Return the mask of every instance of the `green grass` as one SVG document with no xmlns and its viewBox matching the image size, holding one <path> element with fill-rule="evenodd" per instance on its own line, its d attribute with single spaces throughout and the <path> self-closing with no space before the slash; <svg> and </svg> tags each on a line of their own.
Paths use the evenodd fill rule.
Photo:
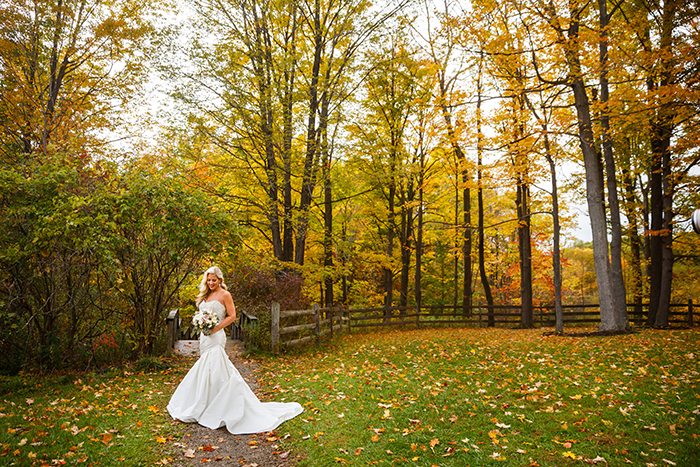
<svg viewBox="0 0 700 467">
<path fill-rule="evenodd" d="M 10 377 L 0 377 L 0 465 L 35 466 L 47 465 L 120 466 L 150 466 L 158 462 L 168 463 L 174 451 L 172 444 L 182 436 L 183 426 L 172 422 L 165 408 L 177 381 L 193 362 L 189 361 L 170 370 L 139 372 L 136 364 L 132 370 L 116 369 L 99 374 L 66 374 L 58 376 L 42 376 L 28 373 Z"/>
<path fill-rule="evenodd" d="M 442 329 L 413 331 L 390 331 L 344 335 L 322 348 L 280 358 L 261 358 L 262 400 L 297 401 L 305 405 L 305 412 L 276 430 L 284 443 L 280 451 L 290 449 L 302 458 L 300 467 L 337 465 L 498 466 L 543 466 L 596 465 L 687 466 L 700 465 L 700 390 L 700 330 L 664 331 L 647 330 L 628 336 L 579 338 L 543 336 L 541 330 Z M 165 408 L 170 396 L 194 360 L 172 358 L 168 370 L 155 363 L 100 373 L 43 376 L 27 373 L 12 377 L 0 377 L 0 465 L 148 466 L 169 464 L 183 450 L 176 444 L 188 427 L 171 420 Z"/>
<path fill-rule="evenodd" d="M 491 465 L 535 466 L 602 465 L 685 466 L 700 465 L 699 424 L 700 334 L 698 330 L 664 331 L 650 330 L 627 336 L 574 338 L 568 337 L 544 337 L 541 330 L 520 330 L 442 329 L 347 335 L 320 352 L 265 361 L 265 373 L 277 375 L 267 397 L 272 400 L 297 400 L 307 408 L 301 416 L 277 429 L 280 435 L 288 434 L 285 444 L 304 456 L 301 466 L 354 465 L 478 466 Z"/>
</svg>

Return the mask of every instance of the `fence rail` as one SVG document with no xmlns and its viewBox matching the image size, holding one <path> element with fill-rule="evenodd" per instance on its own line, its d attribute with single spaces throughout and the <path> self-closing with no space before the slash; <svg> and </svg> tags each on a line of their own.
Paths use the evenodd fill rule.
<svg viewBox="0 0 700 467">
<path fill-rule="evenodd" d="M 319 343 L 322 337 L 344 329 L 396 326 L 470 325 L 484 328 L 488 322 L 489 308 L 484 305 L 471 306 L 466 314 L 461 306 L 443 305 L 426 305 L 419 310 L 405 307 L 380 307 L 361 309 L 349 309 L 341 307 L 320 308 L 317 304 L 308 310 L 280 310 L 279 303 L 273 303 L 271 309 L 271 345 L 274 352 L 278 353 L 280 347 L 291 347 L 312 342 Z M 596 325 L 600 323 L 600 312 L 598 304 L 563 305 L 563 319 L 565 325 Z M 683 304 L 672 304 L 668 322 L 673 325 L 694 326 L 697 307 L 690 300 Z M 493 305 L 492 314 L 495 326 L 517 326 L 520 322 L 520 305 Z M 257 325 L 257 318 L 241 310 L 238 321 L 231 324 L 231 339 L 246 340 L 245 331 Z M 181 320 L 176 308 L 166 317 L 167 337 L 167 352 L 170 353 L 181 332 Z M 538 306 L 533 308 L 533 323 L 542 327 L 550 327 L 555 325 L 554 307 L 550 306 Z M 633 324 L 644 324 L 649 304 L 628 304 L 628 317 Z"/>
<path fill-rule="evenodd" d="M 413 325 L 417 327 L 424 325 L 451 324 L 463 324 L 481 327 L 488 325 L 489 309 L 486 305 L 475 305 L 469 308 L 466 314 L 460 305 L 429 305 L 421 307 L 418 311 L 414 308 L 404 307 L 348 309 L 348 317 L 350 329 L 357 328 Z M 600 310 L 598 304 L 563 305 L 563 320 L 565 325 L 596 325 L 600 323 Z M 491 315 L 496 326 L 512 326 L 520 323 L 521 309 L 520 305 L 493 305 Z M 669 314 L 669 323 L 673 325 L 683 325 L 692 326 L 695 321 L 694 314 L 698 311 L 692 300 L 687 303 L 671 304 L 671 310 Z M 554 306 L 533 306 L 533 323 L 543 327 L 555 326 Z M 628 304 L 628 315 L 631 322 L 638 325 L 645 323 L 648 304 Z"/>
<path fill-rule="evenodd" d="M 321 308 L 316 304 L 309 310 L 302 310 L 280 311 L 279 303 L 274 302 L 271 308 L 271 345 L 274 352 L 278 354 L 280 346 L 290 347 L 312 342 L 319 343 L 322 337 L 328 335 L 332 336 L 335 330 L 349 329 L 348 309 L 340 307 Z M 290 336 L 292 339 L 281 340 L 281 336 Z M 280 327 L 286 322 L 286 326 Z M 297 321 L 307 321 L 301 323 Z"/>
<path fill-rule="evenodd" d="M 166 319 L 166 354 L 171 354 L 177 340 L 191 340 L 198 339 L 199 335 L 193 330 L 192 326 L 182 326 L 182 319 L 179 314 L 179 309 L 172 309 L 169 313 Z M 229 325 L 231 339 L 238 340 L 246 340 L 246 331 L 252 327 L 257 326 L 257 318 L 243 310 L 238 313 L 238 319 Z"/>
</svg>

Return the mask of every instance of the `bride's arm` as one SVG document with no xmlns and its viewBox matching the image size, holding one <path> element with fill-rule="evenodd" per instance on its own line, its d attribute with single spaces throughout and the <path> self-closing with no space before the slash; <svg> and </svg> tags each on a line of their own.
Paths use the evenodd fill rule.
<svg viewBox="0 0 700 467">
<path fill-rule="evenodd" d="M 229 325 L 236 320 L 236 310 L 230 293 L 227 292 L 224 297 L 224 305 L 226 309 L 227 316 L 216 326 L 211 330 L 212 333 L 216 332 L 224 328 Z"/>
</svg>

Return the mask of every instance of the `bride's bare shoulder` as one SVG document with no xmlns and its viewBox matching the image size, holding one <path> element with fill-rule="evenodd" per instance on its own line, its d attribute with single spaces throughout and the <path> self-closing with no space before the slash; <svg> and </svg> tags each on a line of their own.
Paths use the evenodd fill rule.
<svg viewBox="0 0 700 467">
<path fill-rule="evenodd" d="M 223 298 L 227 301 L 231 301 L 232 303 L 232 296 L 230 292 L 226 290 L 223 290 Z"/>
</svg>

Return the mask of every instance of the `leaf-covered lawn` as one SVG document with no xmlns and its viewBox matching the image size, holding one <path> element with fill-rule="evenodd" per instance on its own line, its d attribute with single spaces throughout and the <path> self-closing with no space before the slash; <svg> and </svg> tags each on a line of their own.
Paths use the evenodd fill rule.
<svg viewBox="0 0 700 467">
<path fill-rule="evenodd" d="M 302 466 L 355 465 L 481 466 L 537 466 L 597 465 L 686 466 L 700 465 L 700 454 L 699 330 L 645 331 L 629 336 L 576 338 L 543 336 L 541 330 L 515 330 L 443 329 L 437 330 L 400 331 L 346 335 L 320 350 L 287 357 L 262 359 L 263 400 L 296 400 L 305 405 L 305 413 L 276 430 L 286 449 L 303 456 Z M 172 421 L 165 408 L 172 392 L 194 360 L 171 359 L 171 369 L 149 373 L 123 368 L 100 373 L 51 377 L 29 374 L 0 378 L 0 465 L 35 466 L 50 465 L 133 466 L 168 465 L 185 451 L 179 441 L 188 426 Z"/>
<path fill-rule="evenodd" d="M 279 434 L 290 433 L 285 442 L 306 457 L 302 465 L 323 466 L 338 464 L 367 465 L 472 466 L 495 465 L 533 466 L 600 465 L 685 466 L 700 465 L 699 334 L 698 330 L 659 331 L 650 329 L 629 336 L 580 338 L 543 336 L 542 330 L 466 329 L 402 331 L 346 335 L 322 351 L 284 359 L 268 359 L 264 365 L 269 383 L 278 382 L 268 393 L 269 400 L 297 400 L 305 406 L 305 413 L 280 427 Z"/>
<path fill-rule="evenodd" d="M 0 377 L 0 465 L 35 466 L 73 465 L 92 466 L 146 466 L 171 463 L 175 443 L 182 434 L 183 426 L 173 423 L 165 408 L 176 383 L 188 368 L 192 361 L 169 370 L 144 373 L 122 369 L 115 369 L 99 374 L 68 374 L 60 376 L 39 376 L 29 373 L 11 377 Z"/>
</svg>

